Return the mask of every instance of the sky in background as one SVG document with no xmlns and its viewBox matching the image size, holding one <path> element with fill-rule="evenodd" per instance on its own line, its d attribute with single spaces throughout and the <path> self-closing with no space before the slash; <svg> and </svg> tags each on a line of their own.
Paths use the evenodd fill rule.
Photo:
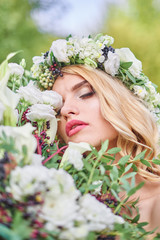
<svg viewBox="0 0 160 240">
<path fill-rule="evenodd" d="M 93 34 L 99 32 L 102 28 L 105 20 L 107 16 L 107 10 L 110 4 L 116 4 L 120 7 L 126 7 L 126 0 L 82 0 L 78 1 L 74 0 L 65 0 L 66 9 L 62 9 L 59 5 L 55 5 L 51 6 L 46 10 L 40 10 L 32 12 L 32 17 L 36 22 L 40 30 L 46 32 L 55 34 L 59 36 L 66 36 L 70 34 L 76 35 L 85 36 L 89 34 Z"/>
</svg>

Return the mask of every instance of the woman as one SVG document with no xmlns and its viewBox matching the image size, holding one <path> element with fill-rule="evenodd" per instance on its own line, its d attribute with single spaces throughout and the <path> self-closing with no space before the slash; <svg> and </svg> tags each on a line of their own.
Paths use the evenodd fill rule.
<svg viewBox="0 0 160 240">
<path fill-rule="evenodd" d="M 77 65 L 62 68 L 63 77 L 59 77 L 54 83 L 53 90 L 62 95 L 64 103 L 58 114 L 60 119 L 58 131 L 61 138 L 67 143 L 70 141 L 75 142 L 87 142 L 99 149 L 102 142 L 109 138 L 109 148 L 116 147 L 116 146 L 121 148 L 120 156 L 117 155 L 117 161 L 122 156 L 131 154 L 131 160 L 139 153 L 146 150 L 146 159 L 150 160 L 154 157 L 156 157 L 158 152 L 157 140 L 157 127 L 153 118 L 150 113 L 142 103 L 117 79 L 113 78 L 100 70 L 91 69 L 84 66 Z M 160 231 L 159 221 L 160 223 L 160 170 L 154 166 L 152 168 L 148 168 L 139 161 L 136 162 L 139 171 L 136 178 L 137 184 L 145 180 L 145 185 L 134 196 L 135 200 L 139 196 L 139 201 L 138 205 L 140 213 L 140 222 L 148 222 L 146 230 L 150 231 L 157 227 L 158 227 L 157 231 Z"/>
<path fill-rule="evenodd" d="M 41 73 L 34 71 L 40 79 L 41 88 L 51 88 L 63 96 L 63 105 L 58 114 L 59 120 L 58 134 L 65 143 L 71 142 L 87 142 L 98 149 L 101 147 L 101 143 L 108 139 L 109 141 L 109 148 L 116 147 L 121 147 L 121 152 L 116 157 L 116 162 L 123 156 L 130 155 L 130 162 L 138 154 L 145 150 L 145 158 L 151 163 L 149 168 L 138 159 L 136 163 L 138 170 L 136 177 L 136 183 L 145 182 L 144 186 L 140 190 L 136 192 L 131 200 L 135 199 L 139 197 L 138 205 L 140 213 L 140 222 L 149 222 L 146 228 L 147 232 L 157 227 L 156 233 L 160 231 L 159 221 L 160 223 L 160 168 L 149 160 L 157 157 L 159 152 L 158 139 L 159 137 L 157 125 L 154 116 L 159 120 L 159 97 L 151 83 L 142 73 L 141 66 L 141 62 L 134 57 L 130 50 L 126 49 L 116 49 L 116 51 L 110 46 L 113 42 L 112 37 L 99 35 L 95 38 L 84 38 L 80 39 L 70 38 L 67 40 L 58 40 L 53 42 L 49 54 L 47 52 L 41 60 Z M 35 66 L 38 64 L 36 59 Z M 124 197 L 122 193 L 121 200 Z"/>
</svg>

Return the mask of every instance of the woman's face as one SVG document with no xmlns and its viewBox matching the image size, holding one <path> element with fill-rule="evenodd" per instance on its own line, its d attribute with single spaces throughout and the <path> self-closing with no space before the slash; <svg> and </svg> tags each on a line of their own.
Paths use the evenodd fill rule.
<svg viewBox="0 0 160 240">
<path fill-rule="evenodd" d="M 57 79 L 54 84 L 53 90 L 59 93 L 63 98 L 63 105 L 58 116 L 60 119 L 58 126 L 58 132 L 61 138 L 67 143 L 70 141 L 78 143 L 79 142 L 87 142 L 98 149 L 100 148 L 102 142 L 109 138 L 110 146 L 108 147 L 112 147 L 116 146 L 117 132 L 109 122 L 103 118 L 100 109 L 100 104 L 99 99 L 97 95 L 94 91 L 89 83 L 84 79 L 78 75 L 64 74 L 64 76 Z"/>
</svg>

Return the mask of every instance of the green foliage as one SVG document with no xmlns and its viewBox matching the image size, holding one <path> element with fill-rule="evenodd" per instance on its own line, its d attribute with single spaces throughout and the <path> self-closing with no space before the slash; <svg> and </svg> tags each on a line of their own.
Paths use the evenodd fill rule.
<svg viewBox="0 0 160 240">
<path fill-rule="evenodd" d="M 39 54 L 41 51 L 43 52 L 47 51 L 52 42 L 54 37 L 49 35 L 45 34 L 39 32 L 36 26 L 31 18 L 30 13 L 32 6 L 30 5 L 28 0 L 1 0 L 0 3 L 0 63 L 4 60 L 6 55 L 10 52 L 19 50 L 23 50 L 23 52 L 15 57 L 13 62 L 19 62 L 23 56 L 27 61 L 27 67 L 29 68 L 32 64 L 32 57 Z"/>
<path fill-rule="evenodd" d="M 29 226 L 30 223 L 23 218 L 21 212 L 17 212 L 13 220 L 12 229 L 10 229 L 1 224 L 0 225 L 0 236 L 7 240 L 23 240 L 29 237 L 31 232 L 31 228 Z"/>
<path fill-rule="evenodd" d="M 118 48 L 125 47 L 129 47 L 136 57 L 142 61 L 144 74 L 148 76 L 151 81 L 158 85 L 160 91 L 160 85 L 159 81 L 160 75 L 160 43 L 159 45 L 160 39 L 159 22 L 160 16 L 160 12 L 159 8 L 154 5 L 156 1 L 152 0 L 129 0 L 125 2 L 129 5 L 122 8 L 112 7 L 109 12 L 109 16 L 106 23 L 107 29 L 106 33 L 114 37 L 115 39 L 115 43 L 114 47 Z"/>
</svg>

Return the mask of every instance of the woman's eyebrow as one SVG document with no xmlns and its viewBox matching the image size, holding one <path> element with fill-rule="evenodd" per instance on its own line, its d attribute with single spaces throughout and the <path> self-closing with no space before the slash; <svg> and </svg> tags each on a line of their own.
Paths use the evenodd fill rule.
<svg viewBox="0 0 160 240">
<path fill-rule="evenodd" d="M 85 80 L 73 86 L 71 89 L 73 91 L 79 88 L 85 84 L 86 83 L 88 83 L 87 80 Z"/>
</svg>

